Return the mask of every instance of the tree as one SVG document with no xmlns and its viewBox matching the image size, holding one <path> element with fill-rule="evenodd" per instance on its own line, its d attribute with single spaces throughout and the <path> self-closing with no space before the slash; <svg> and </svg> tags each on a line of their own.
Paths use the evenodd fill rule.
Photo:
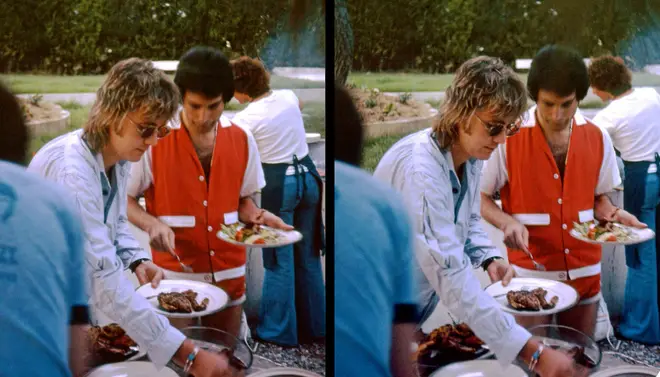
<svg viewBox="0 0 660 377">
<path fill-rule="evenodd" d="M 334 63 L 335 65 L 334 72 L 336 84 L 345 85 L 352 66 L 354 40 L 347 8 L 346 0 L 335 0 L 335 6 L 334 19 L 335 23 L 334 38 L 334 44 L 335 48 L 334 57 Z"/>
</svg>

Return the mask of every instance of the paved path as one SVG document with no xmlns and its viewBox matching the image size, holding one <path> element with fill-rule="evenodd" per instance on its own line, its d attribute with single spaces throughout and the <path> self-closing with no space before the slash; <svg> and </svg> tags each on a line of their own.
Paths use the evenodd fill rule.
<svg viewBox="0 0 660 377">
<path fill-rule="evenodd" d="M 77 102 L 84 106 L 91 105 L 94 101 L 97 93 L 52 93 L 50 94 L 43 94 L 43 100 L 50 102 L 67 102 L 72 101 Z M 302 102 L 325 102 L 325 88 L 312 88 L 308 89 L 292 89 L 300 99 Z M 27 97 L 31 94 L 19 94 L 20 97 Z M 232 98 L 232 102 L 236 102 L 236 100 Z"/>
</svg>

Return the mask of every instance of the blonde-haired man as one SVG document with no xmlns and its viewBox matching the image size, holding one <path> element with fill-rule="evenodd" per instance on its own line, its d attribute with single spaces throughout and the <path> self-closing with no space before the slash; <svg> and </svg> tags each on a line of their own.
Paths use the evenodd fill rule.
<svg viewBox="0 0 660 377">
<path fill-rule="evenodd" d="M 506 285 L 513 275 L 512 267 L 502 262 L 499 251 L 493 246 L 480 224 L 479 183 L 482 161 L 488 159 L 496 147 L 518 131 L 518 121 L 527 106 L 525 86 L 511 69 L 498 59 L 483 56 L 468 60 L 457 71 L 452 85 L 448 88 L 439 119 L 433 127 L 408 136 L 396 143 L 384 156 L 375 171 L 375 176 L 390 183 L 403 194 L 407 206 L 413 218 L 416 259 L 420 273 L 420 301 L 423 305 L 422 320 L 427 319 L 440 299 L 456 315 L 473 329 L 477 336 L 485 341 L 495 353 L 503 366 L 508 365 L 517 357 L 536 366 L 534 370 L 543 377 L 573 376 L 575 372 L 572 361 L 565 355 L 543 346 L 531 338 L 531 334 L 517 324 L 512 316 L 502 311 L 499 304 L 481 288 L 479 281 L 469 269 L 470 265 L 485 268 L 492 281 L 502 280 Z"/>
<path fill-rule="evenodd" d="M 99 90 L 88 120 L 82 129 L 61 136 L 46 144 L 34 157 L 28 169 L 64 186 L 74 197 L 83 222 L 86 241 L 85 251 L 91 306 L 119 324 L 142 347 L 146 349 L 150 358 L 159 370 L 171 360 L 183 367 L 192 358 L 190 373 L 196 376 L 232 376 L 233 372 L 226 357 L 200 350 L 179 331 L 171 326 L 166 318 L 157 314 L 147 300 L 135 293 L 133 286 L 122 270 L 130 267 L 142 285 L 149 282 L 154 286 L 158 285 L 163 276 L 162 270 L 150 261 L 148 253 L 141 248 L 129 229 L 126 212 L 127 204 L 127 184 L 131 162 L 137 162 L 149 147 L 168 134 L 167 121 L 174 115 L 179 103 L 179 91 L 171 80 L 146 60 L 132 58 L 117 63 L 111 70 Z"/>
</svg>

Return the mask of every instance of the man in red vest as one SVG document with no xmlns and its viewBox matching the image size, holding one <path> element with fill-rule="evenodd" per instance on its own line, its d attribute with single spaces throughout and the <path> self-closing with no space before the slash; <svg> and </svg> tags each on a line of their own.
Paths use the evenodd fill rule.
<svg viewBox="0 0 660 377">
<path fill-rule="evenodd" d="M 208 47 L 195 47 L 184 54 L 179 62 L 174 81 L 180 89 L 183 105 L 181 110 L 170 122 L 172 134 L 150 149 L 132 169 L 129 190 L 128 214 L 130 222 L 149 234 L 153 250 L 153 261 L 164 270 L 165 278 L 203 281 L 214 284 L 227 292 L 230 300 L 227 309 L 203 319 L 204 324 L 237 335 L 241 324 L 242 304 L 245 300 L 246 248 L 221 241 L 216 235 L 222 224 L 231 224 L 237 222 L 263 224 L 286 230 L 293 229 L 278 217 L 258 207 L 252 198 L 266 185 L 255 140 L 250 133 L 235 125 L 222 114 L 226 103 L 230 101 L 234 93 L 233 74 L 229 61 L 221 51 Z M 178 255 L 184 265 L 192 266 L 192 272 L 184 272 L 179 262 L 172 254 Z M 145 195 L 146 211 L 135 201 L 139 195 Z"/>
<path fill-rule="evenodd" d="M 507 247 L 509 260 L 519 277 L 533 277 L 563 281 L 576 289 L 580 300 L 576 306 L 558 315 L 558 322 L 593 336 L 601 293 L 601 246 L 582 242 L 568 235 L 575 222 L 585 222 L 593 219 L 614 221 L 633 226 L 644 227 L 633 215 L 613 205 L 608 196 L 621 182 L 614 152 L 610 137 L 578 112 L 578 104 L 586 95 L 589 85 L 587 69 L 580 55 L 574 50 L 559 46 L 545 46 L 533 60 L 527 81 L 528 93 L 537 104 L 528 111 L 519 134 L 498 147 L 484 167 L 481 185 L 482 197 L 481 213 L 483 218 L 504 232 L 504 240 Z M 516 318 L 521 325 L 526 326 L 549 322 L 551 317 Z M 498 207 L 491 195 L 499 190 L 503 208 Z M 544 272 L 535 267 L 529 253 L 537 263 L 546 267 Z"/>
</svg>

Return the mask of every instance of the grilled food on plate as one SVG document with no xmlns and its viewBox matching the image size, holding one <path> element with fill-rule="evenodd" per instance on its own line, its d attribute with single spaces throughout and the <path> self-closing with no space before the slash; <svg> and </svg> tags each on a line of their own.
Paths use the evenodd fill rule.
<svg viewBox="0 0 660 377">
<path fill-rule="evenodd" d="M 553 296 L 549 302 L 545 299 L 548 292 L 544 289 L 539 287 L 531 291 L 521 290 L 516 291 L 514 290 L 508 292 L 506 297 L 510 306 L 517 310 L 535 311 L 546 310 L 554 308 L 558 302 L 558 296 Z"/>
<path fill-rule="evenodd" d="M 94 326 L 89 329 L 88 334 L 89 339 L 92 345 L 92 349 L 95 354 L 102 359 L 109 361 L 119 361 L 124 360 L 134 355 L 138 352 L 138 346 L 136 342 L 132 340 L 118 324 L 113 323 L 102 327 L 98 326 Z"/>
<path fill-rule="evenodd" d="M 477 338 L 465 322 L 456 325 L 448 324 L 433 330 L 419 346 L 414 356 L 414 360 L 420 361 L 425 356 L 430 356 L 434 351 L 438 351 L 444 354 L 453 354 L 460 359 L 468 359 L 481 350 L 484 343 L 481 339 Z"/>
<path fill-rule="evenodd" d="M 209 298 L 204 298 L 200 304 L 197 300 L 198 293 L 190 289 L 183 292 L 172 292 L 160 293 L 157 298 L 160 306 L 165 310 L 169 312 L 192 313 L 193 311 L 197 312 L 206 310 L 209 302 Z"/>
<path fill-rule="evenodd" d="M 245 225 L 240 223 L 236 223 L 229 225 L 221 224 L 221 231 L 231 239 L 244 244 L 265 244 L 276 243 L 281 240 L 281 235 L 275 231 L 256 224 L 249 224 Z"/>
<path fill-rule="evenodd" d="M 574 229 L 582 236 L 589 239 L 600 242 L 626 242 L 635 239 L 635 234 L 627 227 L 621 224 L 613 222 L 608 222 L 590 221 L 583 223 L 574 223 Z"/>
</svg>

